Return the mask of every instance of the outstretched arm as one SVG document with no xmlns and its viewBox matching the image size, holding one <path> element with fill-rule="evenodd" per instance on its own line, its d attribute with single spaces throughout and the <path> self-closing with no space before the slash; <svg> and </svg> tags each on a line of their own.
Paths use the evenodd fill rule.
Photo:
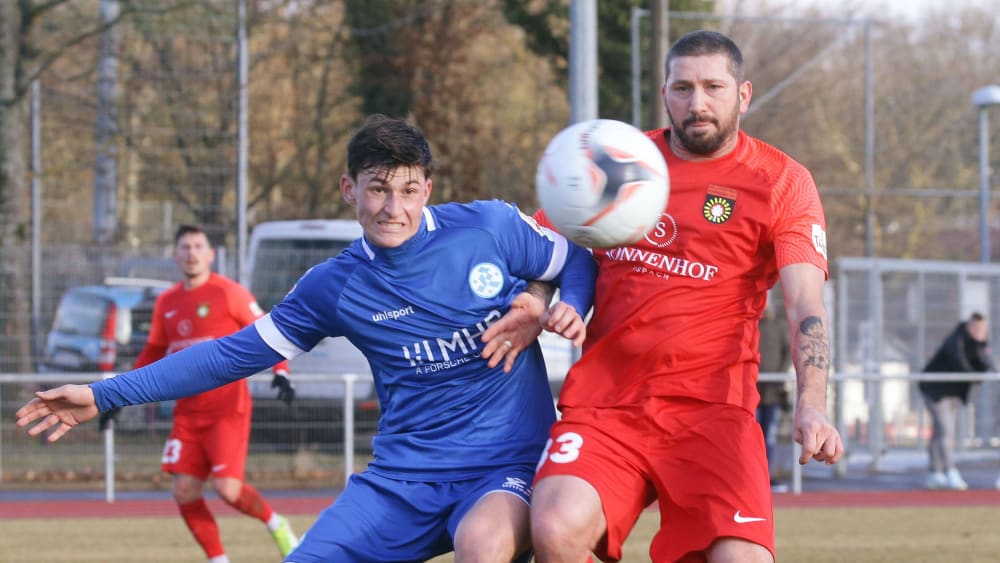
<svg viewBox="0 0 1000 563">
<path fill-rule="evenodd" d="M 824 272 L 811 264 L 789 264 L 780 270 L 781 284 L 784 292 L 791 343 L 791 354 L 797 378 L 797 395 L 793 425 L 793 438 L 803 447 L 799 463 L 806 464 L 811 459 L 832 464 L 837 462 L 843 454 L 844 448 L 839 432 L 829 420 L 826 413 L 826 400 L 827 382 L 830 363 L 829 324 L 823 298 Z"/>
<path fill-rule="evenodd" d="M 251 326 L 224 338 L 201 343 L 166 357 L 147 366 L 87 385 L 66 385 L 52 390 L 36 393 L 36 397 L 17 412 L 18 425 L 23 427 L 37 420 L 41 421 L 29 430 L 29 435 L 35 435 L 58 424 L 62 425 L 49 437 L 49 441 L 55 441 L 75 426 L 118 407 L 186 397 L 212 389 L 253 374 L 280 361 L 282 357 L 265 343 L 255 328 Z"/>
</svg>

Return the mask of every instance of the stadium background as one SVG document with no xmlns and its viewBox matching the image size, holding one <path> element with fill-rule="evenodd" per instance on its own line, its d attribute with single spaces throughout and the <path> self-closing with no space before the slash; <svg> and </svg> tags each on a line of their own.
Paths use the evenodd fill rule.
<svg viewBox="0 0 1000 563">
<path fill-rule="evenodd" d="M 248 111 L 239 113 L 237 0 L 188 3 L 90 0 L 60 3 L 23 20 L 16 69 L 4 58 L 5 123 L 13 123 L 18 138 L 4 137 L 4 189 L 0 191 L 0 374 L 24 379 L 0 386 L 0 465 L 5 483 L 69 486 L 102 476 L 101 435 L 85 428 L 55 452 L 9 425 L 14 410 L 41 381 L 31 377 L 57 301 L 65 289 L 120 273 L 174 279 L 168 248 L 178 222 L 202 222 L 226 252 L 221 268 L 236 273 L 238 122 L 247 120 L 247 218 L 250 224 L 275 219 L 351 216 L 336 192 L 346 139 L 367 114 L 377 112 L 409 117 L 427 132 L 439 163 L 434 201 L 502 197 L 534 210 L 533 177 L 538 155 L 551 136 L 566 124 L 570 111 L 567 92 L 569 19 L 565 1 L 516 2 L 457 0 L 370 2 L 362 0 L 247 1 Z M 877 454 L 888 448 L 920 448 L 927 426 L 908 373 L 919 369 L 938 339 L 971 307 L 983 304 L 996 319 L 997 271 L 975 263 L 979 257 L 976 112 L 968 98 L 975 89 L 1000 80 L 1000 24 L 987 4 L 933 12 L 918 20 L 896 20 L 849 3 L 824 12 L 803 10 L 794 2 L 724 3 L 691 0 L 670 2 L 670 37 L 704 26 L 725 31 L 741 44 L 756 96 L 744 129 L 788 151 L 814 173 L 827 213 L 831 264 L 830 307 L 834 315 L 838 376 L 853 381 L 853 387 L 831 386 L 850 442 Z M 632 121 L 631 8 L 649 9 L 648 2 L 598 2 L 600 116 Z M 307 443 L 291 453 L 261 449 L 255 476 L 300 484 L 336 485 L 341 458 Z M 117 444 L 122 483 L 161 487 L 156 468 L 163 427 L 151 427 Z M 963 447 L 982 451 L 997 446 L 992 386 L 983 386 L 963 427 Z M 657 104 L 646 65 L 651 41 L 649 14 L 639 20 L 641 126 L 649 125 L 649 104 Z M 905 261 L 883 273 L 879 258 Z M 30 233 L 32 212 L 37 212 L 39 231 Z"/>
</svg>

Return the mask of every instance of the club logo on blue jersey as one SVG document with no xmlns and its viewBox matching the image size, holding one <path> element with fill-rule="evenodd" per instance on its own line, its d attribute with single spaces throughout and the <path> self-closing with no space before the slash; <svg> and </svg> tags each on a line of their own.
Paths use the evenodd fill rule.
<svg viewBox="0 0 1000 563">
<path fill-rule="evenodd" d="M 499 294 L 503 286 L 504 280 L 502 272 L 500 268 L 494 264 L 485 262 L 474 265 L 469 275 L 469 285 L 473 292 L 478 296 L 485 299 L 491 298 Z"/>
</svg>

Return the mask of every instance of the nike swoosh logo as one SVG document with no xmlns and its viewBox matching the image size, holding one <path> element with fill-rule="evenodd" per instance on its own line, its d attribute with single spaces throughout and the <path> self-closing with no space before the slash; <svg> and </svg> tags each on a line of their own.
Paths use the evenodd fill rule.
<svg viewBox="0 0 1000 563">
<path fill-rule="evenodd" d="M 736 523 L 741 524 L 745 523 L 754 522 L 765 521 L 765 518 L 755 517 L 747 517 L 741 516 L 739 509 L 734 515 L 733 519 Z"/>
<path fill-rule="evenodd" d="M 172 310 L 167 312 L 163 315 L 168 319 L 171 318 L 178 312 L 176 310 Z"/>
<path fill-rule="evenodd" d="M 214 473 L 220 471 L 225 468 L 228 464 L 219 464 L 221 465 L 216 465 L 211 468 L 211 471 Z"/>
</svg>

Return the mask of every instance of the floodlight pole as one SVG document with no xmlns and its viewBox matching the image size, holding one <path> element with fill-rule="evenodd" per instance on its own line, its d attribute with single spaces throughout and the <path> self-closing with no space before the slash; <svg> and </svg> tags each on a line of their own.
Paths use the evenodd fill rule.
<svg viewBox="0 0 1000 563">
<path fill-rule="evenodd" d="M 991 257 L 989 226 L 989 202 L 990 198 L 988 146 L 989 142 L 988 133 L 988 115 L 986 106 L 981 106 L 978 111 L 979 123 L 979 165 L 980 187 L 980 218 L 981 262 L 988 263 Z"/>
<path fill-rule="evenodd" d="M 597 75 L 597 0 L 570 0 L 570 59 L 569 70 L 570 124 L 598 118 Z"/>
<path fill-rule="evenodd" d="M 245 286 L 249 284 L 247 266 L 248 222 L 248 188 L 249 126 L 248 122 L 249 104 L 248 96 L 249 78 L 247 23 L 247 9 L 246 0 L 237 0 L 238 17 L 237 38 L 237 82 L 238 86 L 237 109 L 236 200 L 236 251 L 235 278 Z"/>
<path fill-rule="evenodd" d="M 991 85 L 976 90 L 972 96 L 972 102 L 978 108 L 979 136 L 980 217 L 981 263 L 989 263 L 991 256 L 990 241 L 990 220 L 989 216 L 990 194 L 991 190 L 990 183 L 989 148 L 988 107 L 1000 105 L 1000 85 Z"/>
<path fill-rule="evenodd" d="M 640 51 L 640 17 L 649 15 L 649 10 L 633 6 L 630 13 L 631 66 L 631 86 L 632 108 L 632 125 L 638 128 L 642 128 L 641 115 L 641 96 L 640 92 L 641 84 Z"/>
</svg>

